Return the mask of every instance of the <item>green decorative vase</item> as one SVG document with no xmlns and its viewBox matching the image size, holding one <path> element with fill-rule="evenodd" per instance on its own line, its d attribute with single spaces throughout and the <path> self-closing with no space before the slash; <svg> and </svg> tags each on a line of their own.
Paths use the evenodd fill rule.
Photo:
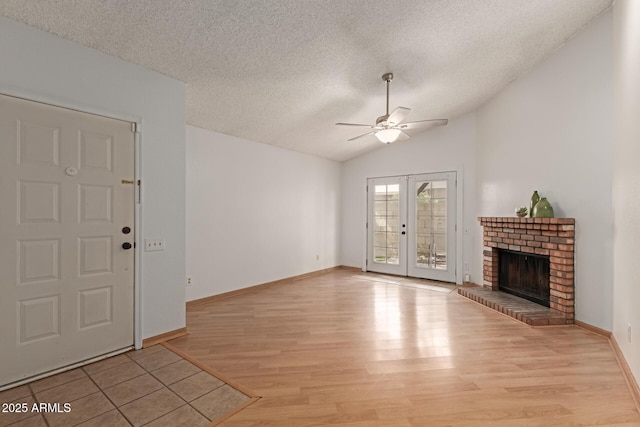
<svg viewBox="0 0 640 427">
<path fill-rule="evenodd" d="M 539 202 L 540 198 L 538 193 L 536 189 L 533 194 L 531 198 L 531 201 L 529 211 L 529 215 L 530 217 L 534 217 L 534 209 L 535 205 Z"/>
<path fill-rule="evenodd" d="M 554 212 L 552 207 L 545 197 L 543 197 L 536 203 L 533 209 L 532 216 L 536 218 L 554 218 Z"/>
</svg>

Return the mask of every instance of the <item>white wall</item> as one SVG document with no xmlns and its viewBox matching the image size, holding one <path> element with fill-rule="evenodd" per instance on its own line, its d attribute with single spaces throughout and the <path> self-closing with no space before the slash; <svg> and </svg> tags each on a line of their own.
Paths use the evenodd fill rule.
<svg viewBox="0 0 640 427">
<path fill-rule="evenodd" d="M 0 17 L 0 93 L 22 97 L 141 123 L 143 202 L 142 224 L 144 236 L 165 237 L 166 251 L 149 253 L 138 251 L 142 258 L 142 338 L 185 327 L 184 283 L 185 277 L 184 245 L 185 241 L 184 179 L 184 144 L 185 134 L 184 87 L 182 83 L 55 36 Z"/>
<path fill-rule="evenodd" d="M 340 163 L 189 126 L 187 130 L 187 273 L 192 279 L 192 286 L 187 288 L 187 301 L 339 265 Z"/>
<path fill-rule="evenodd" d="M 554 208 L 557 217 L 572 217 L 576 219 L 576 319 L 611 331 L 612 321 L 612 274 L 613 269 L 612 240 L 613 216 L 611 207 L 613 162 L 612 143 L 613 139 L 611 45 L 612 16 L 610 11 L 597 19 L 544 62 L 509 86 L 477 111 L 477 196 L 478 216 L 512 216 L 515 206 L 528 205 L 534 189 L 547 198 Z M 482 242 L 478 241 L 475 251 L 477 276 L 481 273 Z M 475 233 L 481 233 L 478 225 Z"/>
<path fill-rule="evenodd" d="M 464 225 L 461 230 L 472 230 L 476 215 L 474 196 L 475 168 L 475 117 L 473 113 L 449 122 L 447 126 L 429 130 L 417 135 L 406 141 L 382 146 L 379 149 L 343 163 L 342 172 L 342 229 L 341 264 L 349 266 L 363 267 L 362 263 L 364 250 L 365 234 L 364 224 L 366 220 L 366 178 L 450 171 L 458 171 L 458 182 L 463 186 L 463 206 L 458 206 L 464 213 Z M 472 263 L 472 238 L 471 231 L 458 242 L 464 244 L 460 249 L 463 256 L 460 265 Z M 462 274 L 458 273 L 458 279 L 462 280 Z"/>
<path fill-rule="evenodd" d="M 614 146 L 613 200 L 614 224 L 613 244 L 614 262 L 613 276 L 614 288 L 613 333 L 637 381 L 640 382 L 640 287 L 637 282 L 640 275 L 640 263 L 637 258 L 638 243 L 640 239 L 640 224 L 637 219 L 640 208 L 640 170 L 638 163 L 640 156 L 640 60 L 640 2 L 628 0 L 617 0 L 614 7 L 614 104 L 616 136 Z M 632 339 L 630 343 L 627 338 L 627 328 L 629 324 L 632 328 Z"/>
</svg>

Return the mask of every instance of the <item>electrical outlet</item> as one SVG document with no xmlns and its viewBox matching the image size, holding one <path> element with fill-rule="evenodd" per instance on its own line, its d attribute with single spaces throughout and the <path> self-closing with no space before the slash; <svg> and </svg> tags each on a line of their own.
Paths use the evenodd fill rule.
<svg viewBox="0 0 640 427">
<path fill-rule="evenodd" d="M 155 238 L 153 239 L 145 239 L 145 251 L 163 251 L 165 247 L 164 239 L 160 238 Z"/>
<path fill-rule="evenodd" d="M 186 279 L 186 286 L 192 286 L 192 279 L 189 275 Z"/>
<path fill-rule="evenodd" d="M 630 344 L 632 341 L 632 330 L 631 325 L 629 322 L 627 329 L 627 339 Z"/>
</svg>

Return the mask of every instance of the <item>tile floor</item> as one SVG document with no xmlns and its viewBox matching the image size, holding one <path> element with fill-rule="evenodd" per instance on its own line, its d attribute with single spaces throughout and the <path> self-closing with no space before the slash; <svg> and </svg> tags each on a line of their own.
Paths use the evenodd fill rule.
<svg viewBox="0 0 640 427">
<path fill-rule="evenodd" d="M 0 427 L 55 426 L 187 426 L 191 427 L 204 426 L 251 399 L 249 397 L 161 345 L 123 354 L 5 391 L 0 393 L 0 403 L 26 403 L 30 409 L 34 403 L 60 403 L 61 412 L 0 413 Z M 70 412 L 64 412 L 64 403 L 70 403 Z"/>
</svg>

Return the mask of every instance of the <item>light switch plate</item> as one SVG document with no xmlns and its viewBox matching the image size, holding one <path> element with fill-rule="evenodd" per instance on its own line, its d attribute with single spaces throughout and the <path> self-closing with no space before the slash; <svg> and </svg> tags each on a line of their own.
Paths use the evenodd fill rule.
<svg viewBox="0 0 640 427">
<path fill-rule="evenodd" d="M 155 238 L 153 239 L 145 239 L 145 251 L 163 251 L 165 247 L 164 239 L 160 238 Z"/>
</svg>

